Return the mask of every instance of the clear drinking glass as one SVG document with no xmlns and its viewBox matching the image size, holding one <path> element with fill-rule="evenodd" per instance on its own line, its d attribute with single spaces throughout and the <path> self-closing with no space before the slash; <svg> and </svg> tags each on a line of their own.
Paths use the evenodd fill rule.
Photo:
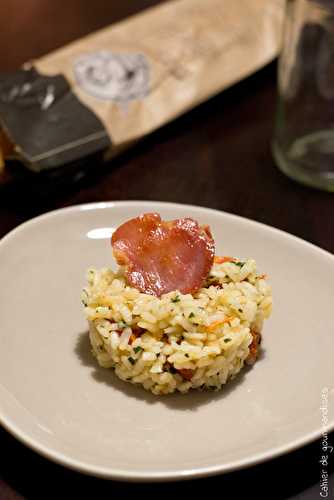
<svg viewBox="0 0 334 500">
<path fill-rule="evenodd" d="M 278 90 L 279 94 L 275 132 L 273 143 L 273 154 L 280 170 L 290 177 L 307 185 L 334 192 L 334 0 L 287 0 L 282 52 L 279 59 L 278 80 Z"/>
</svg>

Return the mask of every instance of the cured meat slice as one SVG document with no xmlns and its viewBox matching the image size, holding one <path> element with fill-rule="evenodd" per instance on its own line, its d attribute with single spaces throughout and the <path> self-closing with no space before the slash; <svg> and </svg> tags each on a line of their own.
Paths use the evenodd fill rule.
<svg viewBox="0 0 334 500">
<path fill-rule="evenodd" d="M 201 226 L 192 218 L 183 218 L 170 221 L 162 221 L 160 215 L 156 213 L 147 213 L 126 222 L 119 227 L 114 233 L 111 241 L 115 258 L 119 265 L 126 266 L 126 275 L 130 285 L 138 289 L 142 292 L 157 296 L 177 290 L 183 293 L 193 293 L 201 287 L 213 263 L 215 248 L 212 236 L 208 226 Z"/>
</svg>

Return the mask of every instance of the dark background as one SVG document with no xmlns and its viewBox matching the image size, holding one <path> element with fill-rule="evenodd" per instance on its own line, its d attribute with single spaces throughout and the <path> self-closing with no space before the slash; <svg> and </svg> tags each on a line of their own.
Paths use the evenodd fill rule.
<svg viewBox="0 0 334 500">
<path fill-rule="evenodd" d="M 78 182 L 63 186 L 51 195 L 38 197 L 31 195 L 30 189 L 16 188 L 14 184 L 9 191 L 0 191 L 0 237 L 25 220 L 49 210 L 74 204 L 95 201 L 136 199 L 157 200 L 195 204 L 228 211 L 266 223 L 301 237 L 329 251 L 334 252 L 333 210 L 334 195 L 309 189 L 292 182 L 277 170 L 270 152 L 276 97 L 276 64 L 272 63 L 262 70 L 155 133 L 130 151 L 108 164 L 98 165 Z M 320 499 L 320 442 L 316 442 L 290 454 L 255 467 L 223 476 L 180 483 L 142 485 L 118 483 L 87 477 L 49 462 L 20 444 L 0 427 L 0 499 L 41 498 L 45 499 L 75 496 L 91 497 L 146 494 L 150 499 L 157 495 L 163 498 L 209 492 L 222 498 L 293 499 Z M 160 2 L 152 0 L 68 0 L 64 2 L 53 0 L 0 0 L 0 72 L 17 69 L 25 61 L 42 55 L 92 31 Z M 334 456 L 328 469 L 331 474 L 329 497 L 334 495 Z"/>
</svg>

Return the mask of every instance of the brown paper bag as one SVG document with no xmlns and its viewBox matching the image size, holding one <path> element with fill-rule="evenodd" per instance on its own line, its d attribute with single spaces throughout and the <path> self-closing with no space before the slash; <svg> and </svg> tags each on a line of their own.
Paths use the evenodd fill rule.
<svg viewBox="0 0 334 500">
<path fill-rule="evenodd" d="M 279 51 L 284 0 L 174 0 L 151 9 L 85 37 L 31 63 L 7 80 L 0 77 L 0 90 L 7 89 L 0 99 L 0 123 L 14 146 L 12 155 L 24 162 L 27 167 L 36 171 L 54 168 L 102 151 L 105 157 L 114 154 L 236 82 L 246 77 L 273 59 Z M 26 115 L 23 124 L 17 126 L 17 121 L 22 120 L 22 102 L 31 99 L 30 116 Z"/>
</svg>

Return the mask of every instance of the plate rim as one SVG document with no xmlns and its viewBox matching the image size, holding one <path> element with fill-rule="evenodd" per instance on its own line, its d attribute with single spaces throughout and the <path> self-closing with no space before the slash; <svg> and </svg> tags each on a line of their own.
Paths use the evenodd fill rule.
<svg viewBox="0 0 334 500">
<path fill-rule="evenodd" d="M 149 205 L 156 204 L 179 208 L 189 207 L 191 209 L 210 212 L 214 212 L 229 218 L 247 222 L 253 225 L 262 227 L 262 229 L 269 230 L 271 233 L 278 234 L 286 238 L 291 239 L 300 244 L 306 245 L 315 250 L 323 253 L 334 260 L 334 254 L 305 239 L 283 230 L 262 222 L 246 217 L 222 210 L 198 205 L 178 203 L 154 200 L 139 200 L 121 200 L 92 202 L 75 204 L 45 212 L 37 216 L 31 218 L 21 223 L 9 231 L 0 238 L 0 246 L 6 242 L 10 238 L 27 227 L 45 219 L 56 216 L 61 213 L 70 212 L 101 209 L 101 210 L 111 208 L 115 206 L 145 204 Z"/>
<path fill-rule="evenodd" d="M 32 438 L 23 430 L 3 414 L 0 401 L 0 425 L 20 442 L 40 455 L 56 463 L 82 473 L 106 479 L 133 482 L 156 482 L 182 480 L 207 477 L 239 470 L 259 464 L 291 452 L 320 438 L 325 431 L 329 433 L 334 430 L 334 417 L 328 423 L 325 429 L 321 426 L 316 430 L 299 437 L 287 444 L 274 447 L 269 450 L 256 453 L 248 458 L 238 459 L 225 464 L 219 464 L 202 467 L 201 466 L 182 470 L 158 471 L 153 472 L 119 469 L 112 467 L 104 467 L 91 464 L 72 458 L 68 455 L 56 451 L 49 447 L 44 445 L 42 441 Z M 71 205 L 46 212 L 30 219 L 18 225 L 3 236 L 0 240 L 0 252 L 2 246 L 28 227 L 44 220 L 55 217 L 60 214 L 80 211 L 106 209 L 117 207 L 134 207 L 140 205 L 159 205 L 182 210 L 186 207 L 193 210 L 215 213 L 233 220 L 242 221 L 293 241 L 321 253 L 334 262 L 334 255 L 328 251 L 306 240 L 285 231 L 252 219 L 217 209 L 195 205 L 153 200 L 116 200 L 114 201 L 103 201 Z"/>
</svg>

